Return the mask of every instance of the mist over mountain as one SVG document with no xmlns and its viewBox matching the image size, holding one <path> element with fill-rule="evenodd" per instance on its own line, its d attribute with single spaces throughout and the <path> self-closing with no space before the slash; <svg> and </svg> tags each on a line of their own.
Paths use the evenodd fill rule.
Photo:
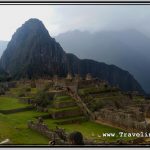
<svg viewBox="0 0 150 150">
<path fill-rule="evenodd" d="M 37 78 L 41 78 L 41 77 L 58 75 L 64 77 L 68 74 L 68 71 L 74 75 L 79 74 L 84 77 L 88 72 L 94 77 L 99 77 L 103 80 L 107 80 L 111 85 L 119 86 L 122 90 L 127 91 L 138 91 L 144 94 L 144 92 L 140 85 L 129 72 L 123 70 L 114 65 L 108 65 L 104 63 L 97 62 L 93 60 L 87 59 L 80 59 L 73 54 L 67 54 L 56 40 L 50 36 L 47 30 L 41 21 L 37 19 L 30 19 L 24 23 L 21 27 L 17 29 L 2 56 L 0 60 L 0 65 L 11 77 L 16 79 L 25 78 L 30 78 L 28 79 Z"/>
<path fill-rule="evenodd" d="M 55 37 L 57 41 L 58 41 L 67 52 L 70 52 L 75 54 L 81 58 L 87 58 L 96 60 L 101 62 L 105 62 L 109 64 L 113 64 L 118 66 L 124 69 L 129 71 L 130 73 L 134 75 L 134 76 L 142 86 L 146 92 L 150 93 L 150 77 L 149 79 L 150 73 L 149 65 L 150 63 L 150 38 L 149 38 L 140 32 L 136 30 L 113 31 L 103 31 L 92 33 L 86 32 L 88 31 L 83 32 L 78 30 L 73 30 L 75 31 L 71 31 L 64 33 L 63 33 Z"/>
<path fill-rule="evenodd" d="M 0 58 L 3 52 L 6 48 L 8 43 L 8 41 L 0 41 Z"/>
</svg>

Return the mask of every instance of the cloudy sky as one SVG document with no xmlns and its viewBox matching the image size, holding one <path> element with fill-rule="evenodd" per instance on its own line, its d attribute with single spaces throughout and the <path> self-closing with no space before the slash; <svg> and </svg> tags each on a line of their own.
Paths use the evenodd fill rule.
<svg viewBox="0 0 150 150">
<path fill-rule="evenodd" d="M 60 33 L 67 32 L 65 31 L 78 29 L 83 31 L 86 30 L 93 32 L 103 30 L 117 30 L 132 29 L 136 29 L 144 33 L 150 37 L 150 5 L 89 5 L 33 5 L 17 5 L 19 6 L 13 5 L 0 5 L 0 40 L 10 40 L 12 35 L 16 30 L 19 27 L 27 20 L 30 18 L 37 18 L 43 21 L 51 36 L 54 36 Z"/>
</svg>

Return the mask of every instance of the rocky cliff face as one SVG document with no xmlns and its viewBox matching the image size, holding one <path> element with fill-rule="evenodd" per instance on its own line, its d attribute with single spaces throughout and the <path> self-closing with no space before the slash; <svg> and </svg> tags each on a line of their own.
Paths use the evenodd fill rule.
<svg viewBox="0 0 150 150">
<path fill-rule="evenodd" d="M 66 73 L 66 57 L 65 53 L 61 47 L 56 41 L 55 43 L 55 39 L 51 38 L 48 32 L 44 26 L 42 22 L 36 19 L 30 19 L 30 20 L 26 22 L 16 32 L 9 43 L 7 48 L 2 56 L 1 61 L 1 66 L 14 77 L 18 78 L 23 77 L 30 77 L 28 78 L 42 76 L 49 74 L 48 75 L 58 74 L 59 75 Z"/>
<path fill-rule="evenodd" d="M 134 77 L 127 72 L 113 65 L 109 65 L 91 60 L 86 59 L 82 60 L 72 54 L 67 54 L 62 48 L 59 43 L 56 42 L 54 38 L 50 37 L 48 32 L 42 22 L 37 19 L 30 19 L 23 24 L 14 34 L 12 38 L 2 56 L 0 62 L 0 66 L 6 70 L 13 78 L 32 78 L 48 76 L 52 76 L 56 74 L 60 76 L 66 76 L 69 71 L 73 74 L 77 74 L 78 73 L 84 76 L 88 73 L 91 73 L 95 77 L 99 77 L 102 79 L 107 80 L 110 84 L 115 85 L 119 85 L 120 88 L 126 91 L 133 90 L 144 92 L 142 88 L 134 78 Z"/>
<path fill-rule="evenodd" d="M 10 79 L 8 78 L 10 78 L 8 73 L 4 71 L 4 69 L 0 67 L 0 83 L 2 81 L 6 81 Z"/>
</svg>

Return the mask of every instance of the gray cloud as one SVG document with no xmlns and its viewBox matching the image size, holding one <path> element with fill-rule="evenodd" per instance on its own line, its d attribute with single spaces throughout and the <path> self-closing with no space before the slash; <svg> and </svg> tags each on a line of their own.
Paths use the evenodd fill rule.
<svg viewBox="0 0 150 150">
<path fill-rule="evenodd" d="M 54 36 L 60 33 L 65 32 L 69 30 L 76 30 L 74 29 L 87 30 L 91 32 L 101 30 L 117 30 L 132 29 L 136 29 L 148 35 L 150 34 L 149 25 L 150 27 L 150 22 L 149 18 L 150 14 L 150 5 L 65 5 L 33 6 L 13 6 L 15 5 L 9 6 L 4 6 L 0 5 L 0 18 L 1 24 L 0 33 L 0 40 L 4 40 L 8 39 L 9 40 L 14 31 L 25 21 L 30 18 L 35 17 L 41 19 L 46 26 L 52 36 Z M 5 18 L 4 16 L 5 13 Z"/>
</svg>

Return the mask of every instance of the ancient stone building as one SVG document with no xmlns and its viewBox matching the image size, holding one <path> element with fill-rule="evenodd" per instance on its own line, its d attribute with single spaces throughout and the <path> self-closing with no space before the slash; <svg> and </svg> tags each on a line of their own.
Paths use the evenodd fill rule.
<svg viewBox="0 0 150 150">
<path fill-rule="evenodd" d="M 101 111 L 100 111 L 95 115 L 97 115 L 97 119 L 105 122 L 109 124 L 112 124 L 119 127 L 123 127 L 127 129 L 137 130 L 142 131 L 148 131 L 149 129 L 149 123 L 145 120 L 144 115 L 144 113 L 142 113 L 136 110 L 137 111 L 131 111 L 125 112 L 122 110 L 115 110 L 117 111 L 109 109 L 104 108 L 106 109 L 101 109 Z"/>
<path fill-rule="evenodd" d="M 68 73 L 66 79 L 71 80 L 73 79 L 73 77 L 71 73 Z"/>
<path fill-rule="evenodd" d="M 92 77 L 90 73 L 87 74 L 85 79 L 88 80 L 92 80 Z"/>
<path fill-rule="evenodd" d="M 75 74 L 75 81 L 78 82 L 82 80 L 81 76 L 79 74 Z"/>
</svg>

